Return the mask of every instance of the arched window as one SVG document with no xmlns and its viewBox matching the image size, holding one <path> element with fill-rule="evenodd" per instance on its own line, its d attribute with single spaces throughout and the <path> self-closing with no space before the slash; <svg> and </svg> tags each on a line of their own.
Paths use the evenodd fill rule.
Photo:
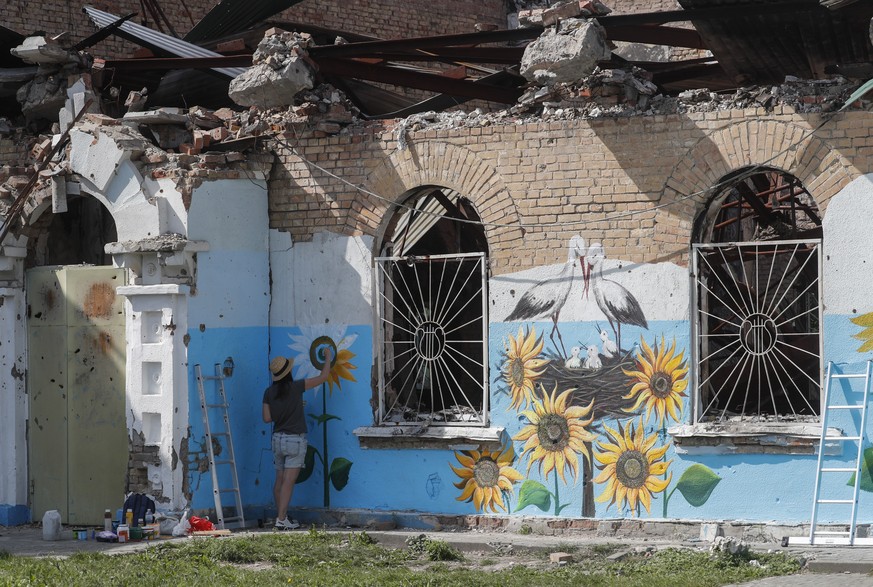
<svg viewBox="0 0 873 587">
<path fill-rule="evenodd" d="M 447 188 L 428 186 L 412 191 L 392 210 L 376 261 L 378 392 L 377 424 L 406 423 L 455 426 L 487 425 L 487 241 L 479 216 L 469 200 Z"/>
<path fill-rule="evenodd" d="M 776 169 L 757 167 L 739 171 L 723 179 L 705 211 L 696 221 L 693 250 L 694 308 L 693 330 L 696 341 L 696 421 L 722 422 L 749 418 L 778 421 L 812 419 L 820 413 L 821 379 L 821 217 L 814 199 L 796 177 Z"/>
</svg>

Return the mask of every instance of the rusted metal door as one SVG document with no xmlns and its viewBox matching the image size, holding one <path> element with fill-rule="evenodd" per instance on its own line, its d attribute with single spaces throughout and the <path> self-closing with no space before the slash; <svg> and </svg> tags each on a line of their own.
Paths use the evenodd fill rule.
<svg viewBox="0 0 873 587">
<path fill-rule="evenodd" d="M 108 267 L 44 267 L 27 271 L 28 324 L 29 460 L 33 517 L 38 520 L 46 510 L 59 509 L 66 524 L 100 524 L 106 508 L 114 509 L 122 503 L 128 458 L 128 447 L 125 408 L 125 329 L 123 299 L 115 294 L 117 286 L 124 285 L 125 271 Z"/>
</svg>

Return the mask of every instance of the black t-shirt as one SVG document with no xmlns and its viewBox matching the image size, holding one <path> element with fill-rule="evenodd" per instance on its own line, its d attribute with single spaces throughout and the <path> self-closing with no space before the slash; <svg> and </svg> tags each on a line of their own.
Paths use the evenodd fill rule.
<svg viewBox="0 0 873 587">
<path fill-rule="evenodd" d="M 303 380 L 292 380 L 284 379 L 271 385 L 264 391 L 263 403 L 268 404 L 273 422 L 273 433 L 280 432 L 290 434 L 305 434 L 307 430 L 303 409 L 303 402 L 302 398 L 305 388 Z"/>
</svg>

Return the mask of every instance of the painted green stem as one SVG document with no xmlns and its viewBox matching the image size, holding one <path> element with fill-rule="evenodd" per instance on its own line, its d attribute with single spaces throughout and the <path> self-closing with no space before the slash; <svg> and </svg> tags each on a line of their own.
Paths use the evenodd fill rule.
<svg viewBox="0 0 873 587">
<path fill-rule="evenodd" d="M 558 489 L 559 491 L 558 484 L 558 476 L 556 470 L 554 476 L 555 491 L 554 495 L 555 499 L 555 510 L 554 512 L 555 516 L 558 516 L 560 512 L 559 496 Z"/>
<path fill-rule="evenodd" d="M 330 505 L 329 467 L 328 448 L 328 422 L 326 418 L 322 423 L 323 433 L 323 457 L 322 461 L 323 465 L 323 470 L 324 486 L 323 490 L 324 494 L 324 507 L 329 509 Z M 326 409 L 326 384 L 323 382 L 321 392 L 322 392 L 323 416 L 327 414 Z"/>
</svg>

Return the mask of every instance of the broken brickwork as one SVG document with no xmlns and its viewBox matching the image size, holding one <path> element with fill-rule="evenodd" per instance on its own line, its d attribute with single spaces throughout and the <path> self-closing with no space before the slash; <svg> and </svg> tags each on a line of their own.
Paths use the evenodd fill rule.
<svg viewBox="0 0 873 587">
<path fill-rule="evenodd" d="M 764 162 L 795 174 L 824 209 L 829 198 L 858 174 L 872 171 L 873 120 L 863 112 L 844 113 L 813 134 L 809 131 L 822 122 L 822 112 L 802 114 L 782 105 L 770 111 L 758 107 L 641 116 L 555 119 L 445 114 L 445 125 L 437 115 L 422 118 L 414 130 L 388 125 L 356 126 L 334 136 L 284 141 L 275 145 L 280 161 L 270 185 L 271 226 L 291 233 L 295 240 L 307 240 L 320 230 L 377 235 L 390 203 L 399 200 L 406 191 L 424 185 L 447 186 L 472 200 L 487 227 L 493 275 L 561 262 L 568 237 L 579 230 L 627 261 L 686 263 L 694 219 L 706 202 L 712 186 L 731 171 Z"/>
<path fill-rule="evenodd" d="M 149 482 L 148 466 L 160 467 L 159 445 L 146 445 L 142 432 L 132 431 L 129 440 L 129 452 L 127 485 L 126 492 L 151 494 L 157 502 L 162 495 L 161 487 L 155 487 Z"/>
</svg>

